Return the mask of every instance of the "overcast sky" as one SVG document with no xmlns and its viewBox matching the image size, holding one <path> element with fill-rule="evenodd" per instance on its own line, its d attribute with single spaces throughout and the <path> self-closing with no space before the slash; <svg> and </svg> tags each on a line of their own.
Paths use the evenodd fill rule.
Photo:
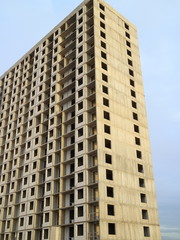
<svg viewBox="0 0 180 240">
<path fill-rule="evenodd" d="M 106 0 L 109 4 L 137 26 L 139 35 L 139 42 L 146 100 L 149 126 L 150 132 L 154 171 L 156 186 L 160 220 L 163 240 L 180 240 L 180 96 L 180 56 L 180 0 Z M 80 0 L 0 0 L 0 76 L 56 25 L 78 5 L 83 1 Z"/>
</svg>

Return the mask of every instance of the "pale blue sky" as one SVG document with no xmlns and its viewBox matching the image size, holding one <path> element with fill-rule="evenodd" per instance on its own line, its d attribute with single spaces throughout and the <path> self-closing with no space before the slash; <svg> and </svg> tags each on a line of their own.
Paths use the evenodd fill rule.
<svg viewBox="0 0 180 240">
<path fill-rule="evenodd" d="M 139 34 L 139 42 L 144 83 L 151 142 L 153 158 L 154 173 L 155 177 L 161 229 L 163 240 L 180 240 L 180 96 L 180 73 L 179 75 L 180 62 L 179 58 L 180 52 L 180 1 L 178 0 L 113 0 L 107 0 L 108 3 L 137 26 Z M 78 5 L 83 1 L 79 0 L 15 0 L 0 0 L 0 28 L 1 32 L 0 45 L 0 75 L 1 75 L 56 25 Z"/>
</svg>

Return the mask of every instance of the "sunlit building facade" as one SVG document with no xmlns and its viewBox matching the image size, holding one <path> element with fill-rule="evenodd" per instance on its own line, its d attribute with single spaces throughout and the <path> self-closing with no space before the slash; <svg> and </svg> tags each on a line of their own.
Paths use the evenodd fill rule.
<svg viewBox="0 0 180 240">
<path fill-rule="evenodd" d="M 80 5 L 39 42 L 0 78 L 0 240 L 97 240 L 161 240 L 160 234 L 151 156 L 139 53 L 136 27 L 102 0 L 86 0 Z"/>
</svg>

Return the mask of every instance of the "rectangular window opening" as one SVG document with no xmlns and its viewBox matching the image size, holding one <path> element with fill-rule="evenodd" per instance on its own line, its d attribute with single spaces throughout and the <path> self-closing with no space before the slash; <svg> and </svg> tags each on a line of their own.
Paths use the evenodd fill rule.
<svg viewBox="0 0 180 240">
<path fill-rule="evenodd" d="M 114 191 L 113 187 L 107 187 L 107 197 L 109 197 L 113 198 L 114 196 Z"/>
<path fill-rule="evenodd" d="M 100 28 L 101 26 L 104 30 L 105 28 L 105 24 L 102 22 L 100 22 Z"/>
<path fill-rule="evenodd" d="M 83 236 L 84 232 L 83 224 L 81 224 L 77 226 L 77 235 L 79 236 Z"/>
<path fill-rule="evenodd" d="M 106 169 L 106 179 L 109 180 L 113 180 L 113 171 L 111 170 Z"/>
<path fill-rule="evenodd" d="M 107 207 L 107 209 L 108 215 L 113 216 L 115 216 L 114 205 L 112 205 L 108 204 Z"/>
<path fill-rule="evenodd" d="M 140 195 L 141 202 L 143 203 L 147 203 L 146 194 L 142 193 Z"/>
<path fill-rule="evenodd" d="M 125 36 L 130 39 L 130 34 L 126 32 L 125 31 Z"/>
<path fill-rule="evenodd" d="M 140 138 L 136 137 L 135 136 L 135 141 L 136 145 L 141 145 L 141 143 Z"/>
<path fill-rule="evenodd" d="M 138 116 L 136 112 L 135 114 L 133 111 L 133 118 L 134 120 L 138 120 Z"/>
<path fill-rule="evenodd" d="M 105 19 L 105 15 L 100 12 L 100 19 L 101 17 L 104 21 Z"/>
<path fill-rule="evenodd" d="M 105 49 L 106 49 L 106 42 L 105 44 L 102 40 L 101 43 L 101 47 Z"/>
<path fill-rule="evenodd" d="M 142 164 L 138 164 L 138 172 L 140 173 L 144 173 L 143 165 Z"/>
<path fill-rule="evenodd" d="M 101 56 L 102 58 L 107 59 L 107 57 L 106 53 L 105 53 L 101 51 Z"/>
<path fill-rule="evenodd" d="M 104 111 L 104 119 L 109 120 L 110 120 L 110 113 L 106 111 Z"/>
<path fill-rule="evenodd" d="M 106 70 L 107 71 L 108 70 L 107 66 L 108 65 L 103 62 L 101 62 L 101 65 L 102 69 Z"/>
<path fill-rule="evenodd" d="M 149 227 L 144 226 L 143 228 L 144 232 L 144 237 L 150 237 L 150 231 Z"/>
<path fill-rule="evenodd" d="M 108 94 L 108 87 L 107 87 L 103 85 L 102 88 L 103 93 Z"/>
<path fill-rule="evenodd" d="M 139 132 L 139 126 L 134 124 L 134 132 L 140 133 Z"/>
<path fill-rule="evenodd" d="M 112 156 L 108 154 L 105 154 L 105 162 L 109 164 L 112 164 Z"/>
<path fill-rule="evenodd" d="M 126 23 L 124 23 L 125 28 L 128 30 L 129 30 L 129 25 Z"/>
<path fill-rule="evenodd" d="M 136 92 L 133 90 L 131 90 L 131 96 L 135 98 L 136 98 Z"/>
<path fill-rule="evenodd" d="M 84 214 L 83 213 L 84 209 L 83 206 L 79 206 L 81 207 L 78 207 L 77 211 L 78 209 L 78 217 L 82 217 Z"/>
<path fill-rule="evenodd" d="M 105 11 L 105 7 L 101 4 L 99 4 L 99 8 L 104 11 Z"/>
<path fill-rule="evenodd" d="M 148 218 L 148 211 L 143 209 L 142 212 L 142 219 L 143 219 L 147 220 Z"/>
<path fill-rule="evenodd" d="M 110 134 L 111 132 L 110 126 L 109 126 L 105 124 L 104 125 L 104 132 Z"/>
<path fill-rule="evenodd" d="M 107 139 L 105 139 L 105 147 L 111 149 L 111 140 Z"/>
<path fill-rule="evenodd" d="M 105 39 L 106 39 L 106 34 L 104 32 L 100 31 L 100 36 Z"/>
<path fill-rule="evenodd" d="M 116 234 L 115 229 L 115 224 L 113 223 L 108 223 L 108 234 L 111 235 L 115 235 Z"/>
<path fill-rule="evenodd" d="M 105 98 L 103 98 L 103 105 L 109 107 L 109 100 Z"/>
<path fill-rule="evenodd" d="M 106 82 L 108 82 L 108 76 L 102 73 L 102 80 Z"/>
<path fill-rule="evenodd" d="M 126 45 L 129 47 L 131 47 L 131 43 L 130 42 L 126 40 Z"/>
<path fill-rule="evenodd" d="M 143 178 L 139 178 L 139 187 L 145 188 L 145 180 Z"/>
<path fill-rule="evenodd" d="M 129 69 L 129 75 L 134 76 L 134 71 L 133 70 Z"/>
</svg>

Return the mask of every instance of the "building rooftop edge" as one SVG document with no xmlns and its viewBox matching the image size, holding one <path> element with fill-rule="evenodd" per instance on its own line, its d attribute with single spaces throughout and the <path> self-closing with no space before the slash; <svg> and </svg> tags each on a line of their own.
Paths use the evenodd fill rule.
<svg viewBox="0 0 180 240">
<path fill-rule="evenodd" d="M 70 13 L 54 27 L 53 28 L 53 29 L 37 42 L 33 47 L 20 57 L 20 59 L 18 60 L 9 68 L 0 76 L 0 80 L 2 78 L 15 67 L 28 55 L 37 48 L 39 44 L 45 40 L 47 38 L 57 29 L 65 22 L 80 8 L 90 0 L 85 0 L 81 3 Z M 118 15 L 131 25 L 135 30 L 136 28 L 136 26 L 127 19 L 116 10 L 107 3 L 106 1 L 102 0 L 92 0 L 103 3 L 102 2 Z"/>
</svg>

